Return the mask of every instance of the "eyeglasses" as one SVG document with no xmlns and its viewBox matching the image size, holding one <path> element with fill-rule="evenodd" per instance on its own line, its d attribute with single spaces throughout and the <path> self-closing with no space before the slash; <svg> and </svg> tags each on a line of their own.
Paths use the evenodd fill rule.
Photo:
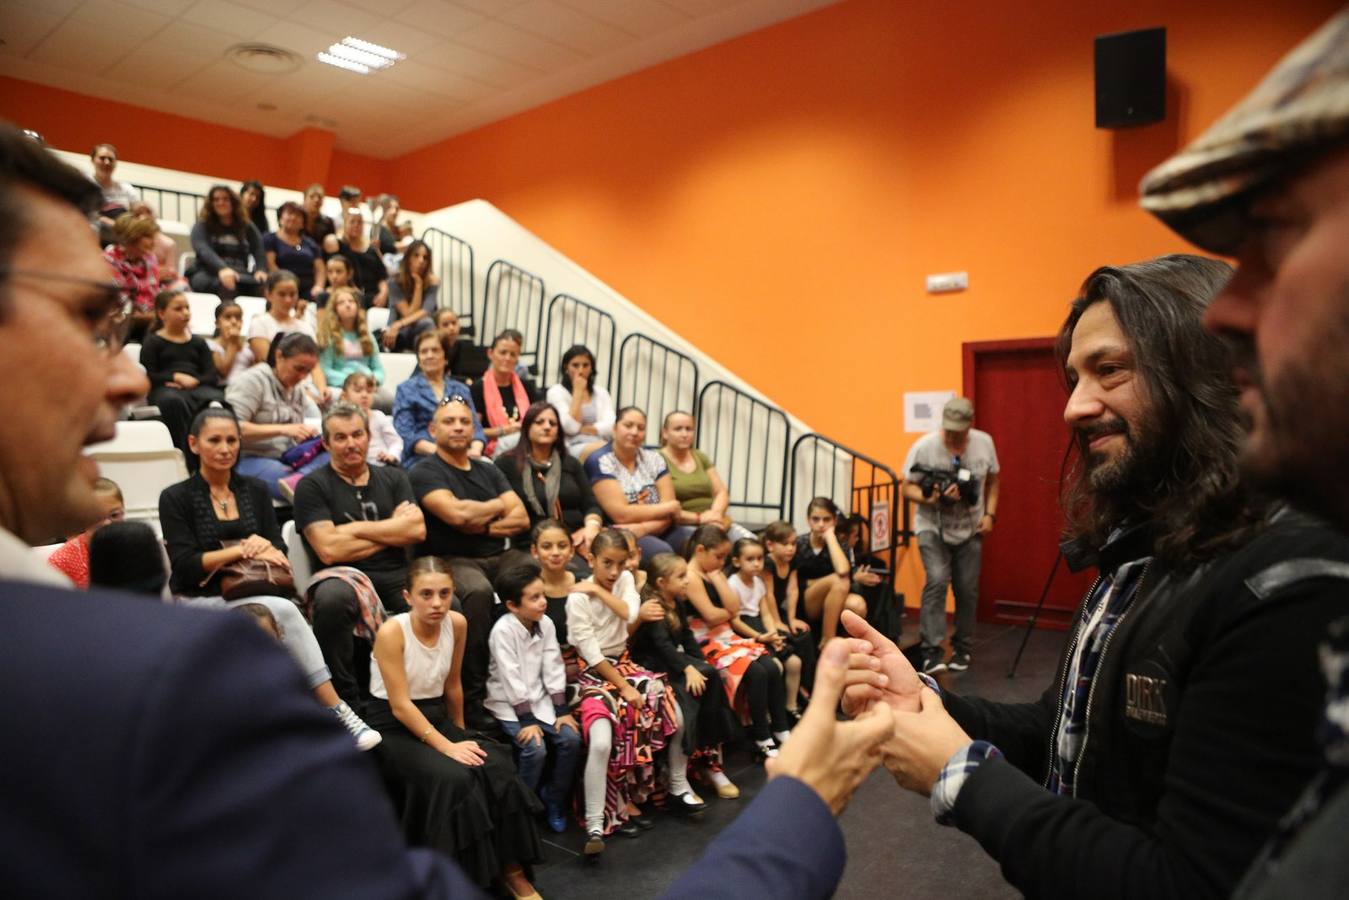
<svg viewBox="0 0 1349 900">
<path fill-rule="evenodd" d="M 63 283 L 81 285 L 91 293 L 99 295 L 101 299 L 99 306 L 88 314 L 88 320 L 93 322 L 91 338 L 96 349 L 110 356 L 122 348 L 129 329 L 132 302 L 123 295 L 121 287 L 113 280 L 104 281 L 57 273 L 0 266 L 0 281 L 7 279 L 27 279 L 33 281 Z"/>
</svg>

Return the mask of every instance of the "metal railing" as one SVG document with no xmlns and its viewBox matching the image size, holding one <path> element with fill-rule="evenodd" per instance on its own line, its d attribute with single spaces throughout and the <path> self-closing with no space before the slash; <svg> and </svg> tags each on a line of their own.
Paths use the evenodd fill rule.
<svg viewBox="0 0 1349 900">
<path fill-rule="evenodd" d="M 139 192 L 140 198 L 154 208 L 157 219 L 179 222 L 190 227 L 197 222 L 200 212 L 206 201 L 205 195 L 162 188 L 138 185 L 134 185 Z"/>
<path fill-rule="evenodd" d="M 784 411 L 726 382 L 715 380 L 707 383 L 698 394 L 695 445 L 713 460 L 730 494 L 730 513 L 735 520 L 758 525 L 783 517 L 791 443 L 789 422 Z"/>
<path fill-rule="evenodd" d="M 551 383 L 558 375 L 561 358 L 571 346 L 578 344 L 586 346 L 595 357 L 596 380 L 612 392 L 616 363 L 615 355 L 617 327 L 613 316 L 591 304 L 566 294 L 557 294 L 549 302 L 544 323 L 544 349 L 539 364 L 540 384 Z"/>
<path fill-rule="evenodd" d="M 481 346 L 489 346 L 494 336 L 509 327 L 520 331 L 524 338 L 520 362 L 537 367 L 544 313 L 545 286 L 542 278 L 503 259 L 497 259 L 489 266 L 481 308 L 481 328 L 476 339 Z"/>
<path fill-rule="evenodd" d="M 801 436 L 793 444 L 789 463 L 790 487 L 785 518 L 796 523 L 798 531 L 804 533 L 806 505 L 813 496 L 829 496 L 847 512 L 859 514 L 870 526 L 873 511 L 878 504 L 883 505 L 886 518 L 886 548 L 872 552 L 887 558 L 890 570 L 895 571 L 897 548 L 908 544 L 910 533 L 907 528 L 907 509 L 902 497 L 902 480 L 891 468 L 838 442 L 811 432 Z M 868 546 L 875 547 L 880 543 L 873 534 Z M 848 498 L 846 506 L 838 501 Z"/>
<path fill-rule="evenodd" d="M 678 410 L 696 412 L 695 406 L 698 395 L 699 375 L 697 363 L 689 356 L 661 342 L 640 333 L 626 335 L 620 346 L 618 368 L 618 387 L 615 400 L 616 409 L 635 404 L 647 414 L 647 444 L 658 443 L 660 423 L 668 413 Z"/>
<path fill-rule="evenodd" d="M 474 280 L 475 262 L 473 247 L 462 239 L 436 228 L 427 228 L 420 237 L 428 246 L 431 255 L 432 271 L 439 273 L 441 281 L 437 300 L 439 309 L 451 309 L 459 316 L 463 337 L 476 336 Z"/>
</svg>

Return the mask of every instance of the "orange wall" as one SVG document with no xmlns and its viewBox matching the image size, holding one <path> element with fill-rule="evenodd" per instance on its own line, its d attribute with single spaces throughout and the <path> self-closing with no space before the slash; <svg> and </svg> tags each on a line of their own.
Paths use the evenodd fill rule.
<svg viewBox="0 0 1349 900">
<path fill-rule="evenodd" d="M 1338 8 L 1332 1 L 1271 4 L 1142 0 L 1096 4 L 1050 0 L 1028 6 L 959 0 L 943 3 L 852 0 L 606 84 L 404 156 L 395 162 L 395 187 L 409 208 L 433 209 L 478 196 L 489 200 L 819 430 L 899 468 L 913 436 L 903 433 L 902 392 L 961 387 L 961 342 L 1052 334 L 1080 280 L 1094 267 L 1181 249 L 1182 243 L 1135 206 L 1136 180 L 1242 96 L 1283 53 Z M 1167 123 L 1115 135 L 1093 129 L 1093 35 L 1166 25 L 1174 106 Z M 971 288 L 963 294 L 928 296 L 925 273 L 968 270 Z M 915 603 L 920 583 L 915 553 L 908 554 L 899 585 Z"/>
<path fill-rule="evenodd" d="M 265 184 L 301 190 L 314 181 L 322 181 L 328 193 L 335 195 L 343 183 L 355 183 L 369 194 L 387 190 L 387 162 L 334 150 L 332 133 L 308 128 L 289 138 L 278 138 L 0 76 L 0 117 L 40 132 L 51 147 L 74 152 L 88 152 L 99 141 L 115 143 L 121 158 L 143 164 L 222 177 L 235 181 L 258 179 Z"/>
</svg>

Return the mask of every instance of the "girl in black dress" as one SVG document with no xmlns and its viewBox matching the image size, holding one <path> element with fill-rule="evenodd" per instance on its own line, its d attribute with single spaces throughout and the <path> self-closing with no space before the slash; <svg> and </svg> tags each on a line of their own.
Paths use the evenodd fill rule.
<svg viewBox="0 0 1349 900">
<path fill-rule="evenodd" d="M 190 332 L 190 305 L 186 296 L 181 292 L 164 291 L 155 296 L 155 330 L 146 337 L 139 357 L 151 384 L 148 403 L 159 408 L 161 419 L 168 429 L 175 445 L 182 452 L 190 470 L 196 471 L 196 458 L 187 445 L 188 432 L 195 416 L 212 402 L 224 402 L 225 395 L 219 386 L 220 379 L 213 355 L 203 338 Z"/>
</svg>

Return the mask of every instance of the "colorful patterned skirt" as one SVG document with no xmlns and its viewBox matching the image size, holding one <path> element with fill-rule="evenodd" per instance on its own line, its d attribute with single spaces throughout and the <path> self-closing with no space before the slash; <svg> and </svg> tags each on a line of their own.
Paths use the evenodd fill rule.
<svg viewBox="0 0 1349 900">
<path fill-rule="evenodd" d="M 743 697 L 738 698 L 738 690 L 747 669 L 758 658 L 770 652 L 768 647 L 754 640 L 737 635 L 728 622 L 709 628 L 701 618 L 689 617 L 688 624 L 700 645 L 705 658 L 718 670 L 729 702 L 743 721 L 747 721 L 747 704 Z"/>
</svg>

